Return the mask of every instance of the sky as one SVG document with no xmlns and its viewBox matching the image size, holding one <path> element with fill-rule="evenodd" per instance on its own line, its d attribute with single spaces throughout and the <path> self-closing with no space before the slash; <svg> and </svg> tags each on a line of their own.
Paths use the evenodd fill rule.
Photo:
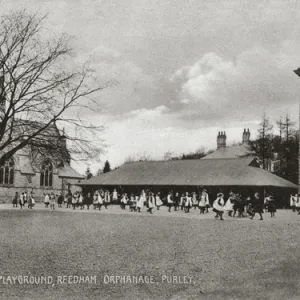
<svg viewBox="0 0 300 300">
<path fill-rule="evenodd" d="M 47 25 L 51 34 L 65 32 L 73 37 L 74 59 L 77 63 L 89 60 L 93 70 L 103 82 L 112 80 L 118 82 L 97 93 L 97 101 L 102 109 L 101 115 L 91 117 L 95 123 L 106 127 L 100 138 L 106 142 L 105 152 L 101 157 L 102 162 L 89 164 L 94 173 L 108 159 L 113 168 L 119 166 L 128 157 L 149 156 L 154 159 L 161 159 L 167 151 L 176 155 L 191 152 L 203 147 L 208 150 L 216 148 L 217 131 L 227 131 L 227 144 L 241 141 L 243 128 L 250 128 L 252 138 L 257 134 L 258 125 L 264 113 L 274 122 L 287 114 L 294 120 L 298 120 L 300 93 L 300 79 L 292 71 L 300 66 L 300 2 L 293 0 L 254 1 L 212 0 L 207 1 L 193 0 L 128 0 L 124 1 L 94 0 L 0 0 L 1 13 L 24 8 L 34 12 L 48 13 Z M 81 173 L 89 163 L 74 165 Z"/>
</svg>

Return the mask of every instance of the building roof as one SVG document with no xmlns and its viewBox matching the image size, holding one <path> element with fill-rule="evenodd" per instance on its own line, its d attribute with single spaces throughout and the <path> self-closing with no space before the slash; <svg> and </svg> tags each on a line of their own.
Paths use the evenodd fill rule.
<svg viewBox="0 0 300 300">
<path fill-rule="evenodd" d="M 236 158 L 248 156 L 253 156 L 255 155 L 253 151 L 252 152 L 248 144 L 240 144 L 239 145 L 223 147 L 218 149 L 212 153 L 202 158 L 203 159 L 217 159 L 232 158 Z"/>
<path fill-rule="evenodd" d="M 71 167 L 70 165 L 66 164 L 62 167 L 58 168 L 58 175 L 59 177 L 63 177 L 77 179 L 82 179 L 86 177 L 80 174 Z"/>
<path fill-rule="evenodd" d="M 112 171 L 90 179 L 82 181 L 79 185 L 90 186 L 113 185 L 135 185 L 148 186 L 152 185 L 163 186 L 252 186 L 269 186 L 289 188 L 297 188 L 296 185 L 271 173 L 259 168 L 255 158 L 247 157 L 249 158 L 221 159 L 212 159 L 161 161 L 157 161 L 137 162 L 125 164 L 118 169 Z"/>
</svg>

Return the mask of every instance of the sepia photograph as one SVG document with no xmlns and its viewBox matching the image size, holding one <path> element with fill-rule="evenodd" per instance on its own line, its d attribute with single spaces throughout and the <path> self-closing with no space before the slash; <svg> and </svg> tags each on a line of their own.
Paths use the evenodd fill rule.
<svg viewBox="0 0 300 300">
<path fill-rule="evenodd" d="M 264 300 L 300 299 L 300 156 L 300 1 L 291 0 L 63 0 L 0 0 L 0 300 L 92 300 Z"/>
</svg>

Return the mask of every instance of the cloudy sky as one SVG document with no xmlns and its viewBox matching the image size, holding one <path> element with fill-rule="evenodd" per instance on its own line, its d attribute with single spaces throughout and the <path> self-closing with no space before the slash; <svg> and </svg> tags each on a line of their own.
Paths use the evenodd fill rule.
<svg viewBox="0 0 300 300">
<path fill-rule="evenodd" d="M 240 141 L 243 128 L 250 128 L 253 137 L 256 133 L 258 124 L 264 112 L 274 121 L 289 113 L 292 118 L 297 120 L 300 91 L 300 80 L 291 70 L 300 67 L 300 1 L 275 0 L 271 1 L 163 0 L 26 0 L 0 0 L 1 12 L 25 7 L 29 10 L 49 13 L 48 25 L 52 32 L 66 32 L 74 37 L 74 47 L 78 61 L 89 59 L 98 76 L 105 80 L 115 79 L 119 83 L 104 90 L 97 96 L 99 103 L 103 108 L 103 114 L 94 121 L 107 127 L 103 137 L 109 145 L 102 160 L 109 159 L 113 167 L 121 164 L 126 157 L 146 153 L 154 158 L 161 158 L 167 150 L 177 154 L 193 151 L 201 147 L 212 149 L 216 147 L 216 136 L 218 131 L 226 131 L 228 144 Z M 91 166 L 94 171 L 102 164 Z"/>
</svg>

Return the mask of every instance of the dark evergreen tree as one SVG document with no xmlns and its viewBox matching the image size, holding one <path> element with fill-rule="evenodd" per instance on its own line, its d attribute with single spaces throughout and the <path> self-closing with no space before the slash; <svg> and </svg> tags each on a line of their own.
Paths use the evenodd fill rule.
<svg viewBox="0 0 300 300">
<path fill-rule="evenodd" d="M 103 173 L 106 173 L 111 171 L 111 169 L 109 161 L 107 160 L 105 163 L 103 170 Z"/>
</svg>

